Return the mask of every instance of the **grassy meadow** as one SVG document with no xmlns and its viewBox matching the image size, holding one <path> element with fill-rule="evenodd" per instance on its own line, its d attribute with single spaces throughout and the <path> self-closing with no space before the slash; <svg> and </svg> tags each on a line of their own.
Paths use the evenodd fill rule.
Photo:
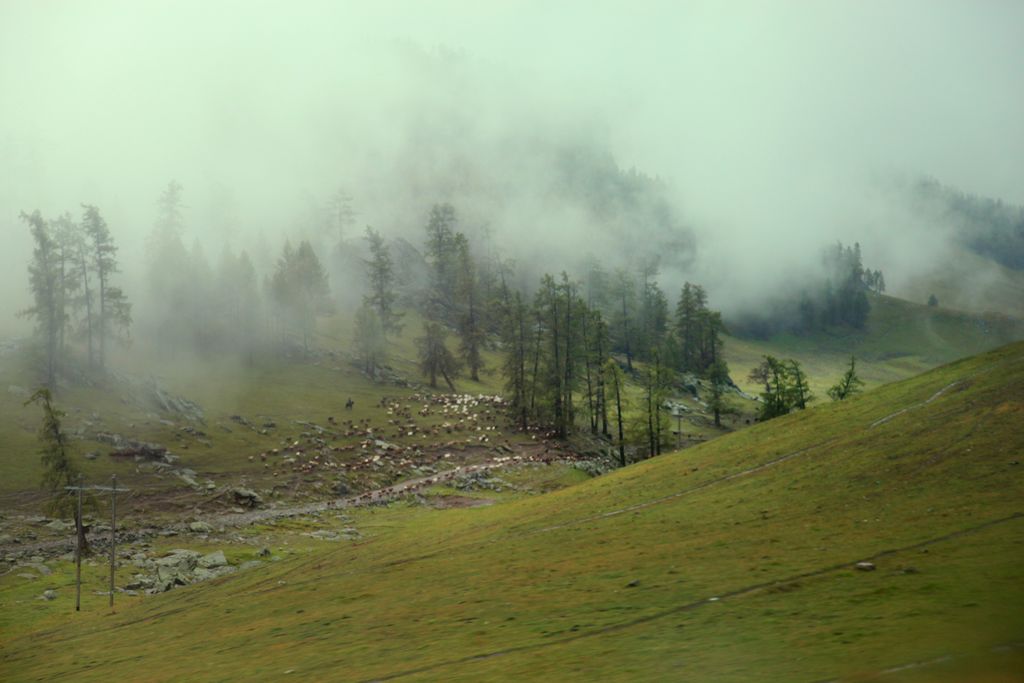
<svg viewBox="0 0 1024 683">
<path fill-rule="evenodd" d="M 447 509 L 398 505 L 350 513 L 365 535 L 355 542 L 303 550 L 263 567 L 135 602 L 109 615 L 103 608 L 72 615 L 65 592 L 28 629 L 7 622 L 0 664 L 8 680 L 270 680 L 290 673 L 307 680 L 782 680 L 1013 680 L 1024 662 L 1019 647 L 1024 631 L 1024 465 L 1024 344 L 1016 344 L 880 388 L 842 404 L 823 405 L 550 493 L 483 508 Z M 873 572 L 854 569 L 858 560 L 875 563 Z"/>
</svg>

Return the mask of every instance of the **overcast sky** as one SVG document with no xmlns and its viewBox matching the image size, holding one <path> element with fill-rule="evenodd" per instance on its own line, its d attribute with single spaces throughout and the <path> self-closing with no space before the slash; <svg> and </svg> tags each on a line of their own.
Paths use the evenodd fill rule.
<svg viewBox="0 0 1024 683">
<path fill-rule="evenodd" d="M 621 165 L 665 178 L 703 240 L 711 264 L 734 258 L 737 239 L 762 248 L 779 238 L 887 235 L 900 227 L 869 198 L 878 179 L 925 173 L 972 192 L 1024 203 L 1024 2 L 1007 1 L 611 2 L 302 2 L 0 1 L 0 231 L 10 246 L 0 257 L 0 287 L 21 291 L 28 246 L 19 210 L 75 211 L 82 200 L 102 205 L 122 241 L 138 240 L 151 227 L 154 198 L 171 177 L 181 181 L 196 204 L 214 187 L 246 212 L 281 217 L 303 193 L 322 194 L 341 183 L 357 186 L 371 173 L 380 181 L 409 148 L 408 130 L 433 117 L 451 119 L 452 135 L 470 141 L 458 153 L 472 156 L 474 144 L 519 128 L 536 128 L 544 137 L 583 136 L 607 147 Z M 403 54 L 451 52 L 463 65 L 441 82 Z"/>
</svg>

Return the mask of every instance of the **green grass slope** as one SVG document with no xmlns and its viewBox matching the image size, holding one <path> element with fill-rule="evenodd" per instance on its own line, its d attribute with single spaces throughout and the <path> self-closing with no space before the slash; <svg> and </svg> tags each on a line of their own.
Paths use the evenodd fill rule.
<svg viewBox="0 0 1024 683">
<path fill-rule="evenodd" d="M 747 391 L 757 392 L 761 389 L 747 380 L 747 375 L 765 354 L 798 360 L 808 374 L 812 389 L 821 400 L 827 400 L 826 389 L 837 381 L 849 363 L 850 355 L 856 355 L 860 375 L 870 387 L 906 378 L 951 361 L 980 353 L 1024 338 L 1024 320 L 996 314 L 979 314 L 917 304 L 893 297 L 871 295 L 872 312 L 864 329 L 834 328 L 805 336 L 782 334 L 763 340 L 729 337 L 726 341 L 725 352 L 734 380 Z"/>
<path fill-rule="evenodd" d="M 304 680 L 814 681 L 829 680 L 1017 680 L 1023 661 L 1019 647 L 1024 635 L 1024 344 L 1016 344 L 875 390 L 843 404 L 830 404 L 774 420 L 685 451 L 662 456 L 561 491 L 489 508 L 444 511 L 401 507 L 358 513 L 357 524 L 372 530 L 361 541 L 146 599 L 117 613 L 58 613 L 21 633 L 8 621 L 0 655 L 0 675 L 6 680 L 275 680 L 288 673 Z M 875 571 L 857 571 L 855 562 L 873 561 Z"/>
<path fill-rule="evenodd" d="M 156 353 L 144 346 L 121 350 L 113 360 L 114 371 L 136 382 L 154 378 L 170 393 L 196 402 L 205 412 L 205 423 L 198 424 L 165 412 L 141 397 L 133 383 L 80 370 L 78 380 L 64 382 L 55 401 L 66 414 L 64 426 L 67 431 L 84 430 L 84 436 L 72 442 L 72 455 L 90 483 L 108 479 L 113 473 L 138 490 L 182 488 L 178 479 L 140 474 L 131 459 L 116 461 L 106 456 L 112 447 L 91 438 L 96 432 L 116 433 L 130 439 L 163 444 L 179 457 L 180 466 L 194 469 L 200 477 L 223 483 L 246 477 L 252 485 L 275 484 L 251 457 L 281 445 L 283 440 L 307 430 L 296 420 L 328 426 L 327 418 L 367 420 L 391 441 L 404 442 L 389 433 L 387 409 L 380 406 L 381 396 L 406 397 L 418 390 L 370 380 L 353 362 L 351 355 L 352 330 L 350 317 L 339 315 L 321 319 L 316 354 L 308 357 L 265 353 L 249 363 L 236 355 Z M 43 497 L 39 484 L 42 475 L 37 434 L 42 412 L 36 405 L 24 405 L 26 396 L 39 384 L 39 355 L 26 343 L 15 350 L 0 353 L 0 508 L 37 507 Z M 422 320 L 410 314 L 403 334 L 389 342 L 389 367 L 412 384 L 425 384 L 416 361 L 415 338 L 422 334 Z M 456 380 L 458 392 L 494 394 L 500 392 L 501 378 L 494 370 L 501 362 L 497 353 L 486 352 L 487 368 L 478 383 L 466 377 Z M 268 418 L 278 425 L 263 435 L 258 429 Z M 256 429 L 240 425 L 231 418 L 238 415 L 250 421 Z M 81 457 L 92 450 L 102 455 L 92 461 Z M 348 412 L 343 405 L 351 397 L 356 405 Z M 354 436 L 338 443 L 354 443 L 360 439 Z M 183 430 L 201 429 L 201 437 Z"/>
</svg>

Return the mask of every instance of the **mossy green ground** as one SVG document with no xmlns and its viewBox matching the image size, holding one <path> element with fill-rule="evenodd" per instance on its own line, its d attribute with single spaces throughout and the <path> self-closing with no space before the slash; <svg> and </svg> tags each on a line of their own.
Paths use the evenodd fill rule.
<svg viewBox="0 0 1024 683">
<path fill-rule="evenodd" d="M 54 613 L 26 630 L 6 623 L 0 668 L 6 680 L 271 680 L 289 672 L 306 680 L 688 680 L 751 681 L 871 680 L 886 669 L 948 657 L 937 664 L 894 672 L 883 680 L 1011 680 L 1020 673 L 1024 609 L 1024 344 L 1016 344 L 875 390 L 848 402 L 819 406 L 552 493 L 485 508 L 450 510 L 400 506 L 355 515 L 373 517 L 375 530 L 357 542 L 309 552 L 247 572 L 139 601 L 111 615 L 94 608 L 75 616 L 65 595 L 47 606 Z M 858 560 L 872 560 L 878 569 L 867 573 L 852 568 Z"/>
</svg>

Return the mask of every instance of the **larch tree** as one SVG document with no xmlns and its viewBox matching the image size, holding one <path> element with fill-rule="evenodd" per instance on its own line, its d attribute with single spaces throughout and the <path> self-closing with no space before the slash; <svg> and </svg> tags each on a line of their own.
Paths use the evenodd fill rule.
<svg viewBox="0 0 1024 683">
<path fill-rule="evenodd" d="M 451 391 L 456 391 L 453 379 L 457 376 L 459 369 L 459 362 L 447 347 L 446 342 L 446 334 L 441 325 L 435 322 L 426 322 L 424 326 L 424 336 L 417 339 L 418 352 L 421 372 L 429 378 L 430 387 L 436 388 L 439 374 L 443 378 Z"/>
<path fill-rule="evenodd" d="M 616 347 L 625 354 L 627 362 L 627 368 L 631 373 L 633 369 L 634 343 L 633 345 L 634 325 L 630 311 L 634 307 L 635 291 L 635 283 L 632 277 L 627 271 L 620 269 L 615 272 L 610 292 L 613 303 L 613 321 L 611 326 Z"/>
<path fill-rule="evenodd" d="M 473 381 L 479 381 L 479 371 L 484 367 L 482 349 L 486 341 L 486 333 L 482 313 L 480 289 L 475 264 L 465 235 L 457 233 L 454 240 L 457 260 L 456 288 L 457 286 L 458 314 L 457 327 L 460 339 L 460 355 L 467 368 Z"/>
<path fill-rule="evenodd" d="M 358 309 L 355 317 L 354 346 L 365 373 L 370 377 L 375 379 L 379 368 L 383 366 L 386 361 L 387 346 L 383 324 L 375 308 L 367 302 Z"/>
<path fill-rule="evenodd" d="M 713 414 L 716 427 L 722 427 L 721 415 L 733 411 L 726 399 L 726 388 L 729 382 L 728 367 L 724 358 L 719 357 L 712 364 L 708 370 L 708 379 L 711 386 L 711 391 L 707 403 Z"/>
<path fill-rule="evenodd" d="M 40 445 L 40 453 L 43 472 L 42 484 L 49 494 L 48 508 L 52 514 L 60 516 L 70 515 L 74 517 L 80 547 L 87 550 L 88 546 L 85 534 L 85 528 L 70 491 L 64 487 L 79 485 L 79 471 L 70 457 L 68 439 L 61 426 L 61 417 L 65 414 L 53 405 L 51 392 L 46 387 L 36 391 L 25 404 L 36 403 L 43 409 L 43 419 L 38 434 Z"/>
<path fill-rule="evenodd" d="M 812 401 L 814 397 L 810 389 L 806 374 L 802 369 L 798 361 L 791 359 L 787 361 L 787 365 L 789 380 L 789 390 L 791 394 L 791 401 L 794 406 L 801 409 L 806 409 L 808 402 Z"/>
<path fill-rule="evenodd" d="M 529 350 L 528 328 L 530 324 L 529 310 L 522 300 L 520 292 L 516 291 L 511 298 L 505 314 L 504 324 L 502 328 L 502 340 L 506 351 L 503 369 L 506 380 L 506 390 L 510 397 L 510 409 L 516 422 L 523 431 L 528 428 L 529 403 L 527 393 L 527 361 Z"/>
<path fill-rule="evenodd" d="M 451 204 L 434 204 L 430 211 L 427 226 L 426 256 L 431 272 L 431 286 L 427 296 L 427 305 L 433 315 L 451 323 L 455 307 L 455 301 L 457 285 L 457 258 L 455 232 L 457 220 L 454 208 Z"/>
<path fill-rule="evenodd" d="M 172 347 L 187 341 L 192 343 L 192 330 L 182 322 L 191 320 L 196 304 L 194 298 L 195 266 L 183 242 L 184 216 L 183 186 L 172 180 L 161 193 L 157 201 L 157 217 L 147 241 L 147 266 L 146 271 L 151 305 L 147 307 L 147 318 L 151 319 L 155 327 L 156 337 L 163 346 Z"/>
<path fill-rule="evenodd" d="M 74 308 L 77 298 L 76 293 L 81 285 L 80 279 L 76 277 L 75 257 L 78 244 L 81 240 L 81 232 L 67 212 L 49 223 L 54 241 L 59 274 L 58 294 L 57 298 L 59 331 L 58 352 L 62 358 L 66 355 L 66 348 L 68 333 L 72 321 L 68 310 Z"/>
<path fill-rule="evenodd" d="M 856 373 L 856 362 L 855 357 L 851 355 L 849 366 L 839 381 L 828 390 L 829 395 L 833 401 L 841 401 L 851 397 L 861 392 L 864 382 Z"/>
<path fill-rule="evenodd" d="M 119 270 L 116 258 L 117 248 L 106 224 L 97 207 L 90 205 L 82 205 L 84 210 L 82 224 L 89 246 L 93 270 L 96 277 L 96 290 L 98 307 L 97 328 L 99 345 L 98 354 L 98 363 L 101 368 L 105 366 L 107 338 L 112 336 L 115 327 L 125 334 L 131 325 L 131 306 L 121 288 L 113 286 L 111 282 L 112 276 Z"/>
<path fill-rule="evenodd" d="M 34 242 L 33 259 L 28 268 L 29 274 L 29 281 L 34 303 L 31 307 L 20 312 L 22 316 L 34 318 L 36 325 L 36 332 L 42 338 L 45 358 L 45 386 L 53 392 L 56 388 L 59 358 L 59 340 L 61 324 L 60 279 L 61 275 L 57 247 L 49 231 L 49 226 L 37 210 L 31 214 L 21 213 L 21 218 L 28 223 Z"/>
<path fill-rule="evenodd" d="M 277 264 L 271 283 L 270 290 L 279 315 L 284 324 L 282 330 L 284 339 L 289 328 L 298 328 L 304 348 L 308 353 L 315 331 L 317 313 L 330 311 L 330 291 L 326 272 L 308 241 L 302 241 L 297 249 L 286 243 Z"/>
<path fill-rule="evenodd" d="M 368 284 L 368 293 L 364 298 L 365 302 L 374 308 L 385 333 L 398 333 L 401 329 L 400 320 L 402 315 L 396 312 L 395 307 L 396 300 L 394 268 L 389 248 L 380 234 L 368 225 L 365 235 L 371 254 L 370 259 L 364 260 Z"/>
<path fill-rule="evenodd" d="M 617 440 L 620 464 L 623 468 L 627 464 L 626 459 L 624 424 L 625 420 L 624 407 L 627 402 L 625 394 L 625 379 L 624 374 L 614 359 L 609 357 L 605 364 L 605 375 L 614 401 L 617 429 Z"/>
</svg>

